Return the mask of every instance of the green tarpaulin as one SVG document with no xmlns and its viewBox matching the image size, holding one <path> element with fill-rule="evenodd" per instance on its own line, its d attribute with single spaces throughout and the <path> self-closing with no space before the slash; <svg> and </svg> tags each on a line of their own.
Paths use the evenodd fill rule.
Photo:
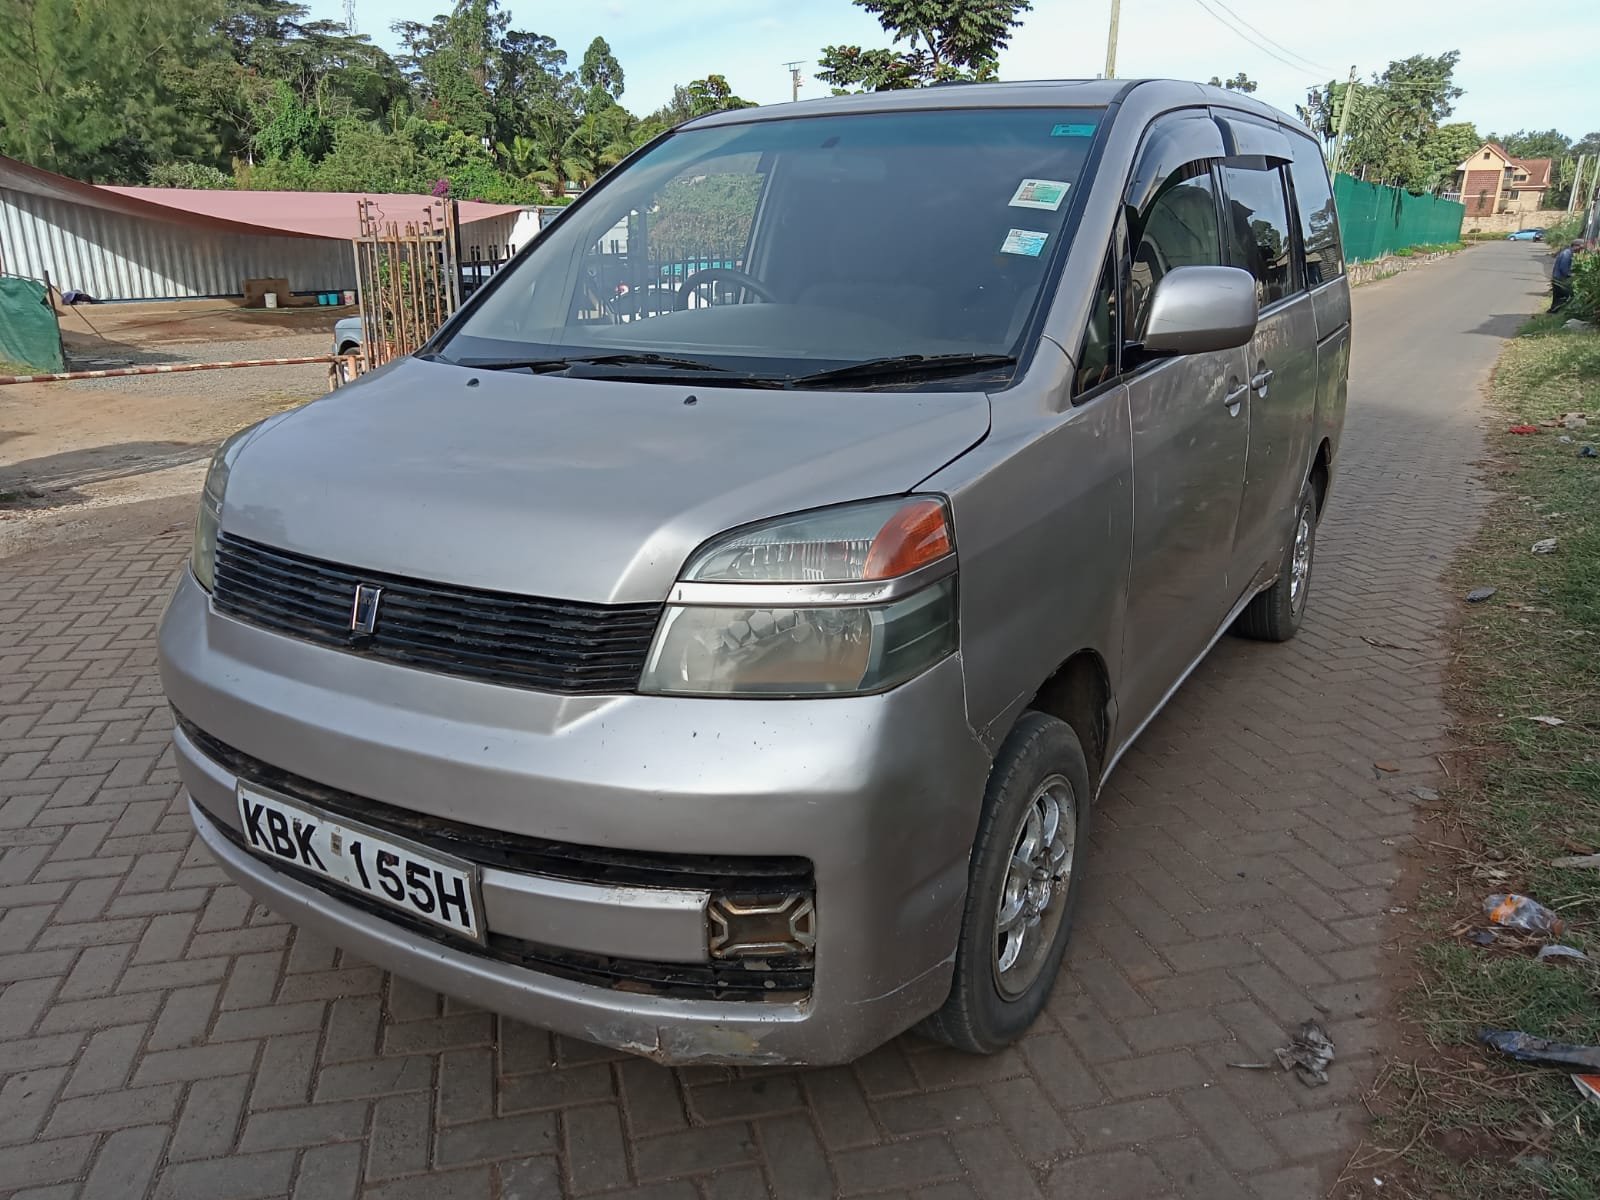
<svg viewBox="0 0 1600 1200">
<path fill-rule="evenodd" d="M 57 315 L 50 305 L 45 285 L 35 280 L 12 276 L 0 276 L 0 361 L 18 364 L 36 372 L 59 372 L 65 370 Z"/>
<path fill-rule="evenodd" d="M 1343 173 L 1334 180 L 1334 193 L 1346 259 L 1351 262 L 1374 260 L 1395 250 L 1413 246 L 1446 244 L 1459 241 L 1465 210 L 1464 205 L 1429 195 L 1415 196 L 1401 189 L 1363 182 Z"/>
</svg>

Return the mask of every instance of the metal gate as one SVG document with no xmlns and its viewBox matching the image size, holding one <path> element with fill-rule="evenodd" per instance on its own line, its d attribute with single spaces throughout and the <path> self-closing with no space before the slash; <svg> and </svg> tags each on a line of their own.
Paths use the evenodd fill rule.
<svg viewBox="0 0 1600 1200">
<path fill-rule="evenodd" d="M 418 350 L 457 308 L 461 300 L 457 253 L 457 221 L 455 204 L 443 199 L 432 200 L 421 219 L 401 224 L 385 218 L 378 200 L 364 199 L 358 202 L 361 236 L 353 242 L 362 325 L 361 372 Z"/>
</svg>

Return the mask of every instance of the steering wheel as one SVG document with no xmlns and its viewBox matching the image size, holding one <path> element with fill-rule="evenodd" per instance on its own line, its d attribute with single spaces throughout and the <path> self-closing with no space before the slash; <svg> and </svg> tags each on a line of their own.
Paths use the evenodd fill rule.
<svg viewBox="0 0 1600 1200">
<path fill-rule="evenodd" d="M 694 289 L 719 278 L 734 283 L 751 292 L 764 302 L 777 303 L 777 298 L 767 286 L 743 270 L 724 266 L 712 266 L 692 272 L 677 291 L 673 304 L 674 310 L 686 309 Z"/>
</svg>

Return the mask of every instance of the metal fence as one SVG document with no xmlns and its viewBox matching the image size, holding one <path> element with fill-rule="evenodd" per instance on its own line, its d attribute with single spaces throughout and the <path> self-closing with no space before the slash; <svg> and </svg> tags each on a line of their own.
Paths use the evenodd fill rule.
<svg viewBox="0 0 1600 1200">
<path fill-rule="evenodd" d="M 1410 246 L 1447 244 L 1459 241 L 1465 214 L 1465 205 L 1430 195 L 1415 196 L 1402 189 L 1363 182 L 1343 173 L 1334 180 L 1334 195 L 1347 262 L 1369 261 Z"/>
<path fill-rule="evenodd" d="M 456 268 L 457 234 L 455 205 L 439 200 L 431 204 L 420 221 L 401 223 L 385 220 L 374 200 L 358 201 L 361 235 L 353 244 L 361 307 L 363 364 L 369 369 L 418 350 L 460 304 L 460 282 Z"/>
<path fill-rule="evenodd" d="M 737 301 L 744 287 L 728 273 L 742 272 L 744 247 L 692 246 L 650 243 L 643 253 L 630 252 L 625 237 L 602 242 L 587 258 L 585 306 L 579 315 L 582 319 L 627 322 L 685 308 L 699 308 Z"/>
</svg>

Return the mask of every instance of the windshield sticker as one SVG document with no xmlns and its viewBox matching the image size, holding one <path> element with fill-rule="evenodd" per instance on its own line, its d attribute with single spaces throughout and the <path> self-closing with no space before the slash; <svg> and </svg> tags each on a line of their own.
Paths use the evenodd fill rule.
<svg viewBox="0 0 1600 1200">
<path fill-rule="evenodd" d="M 1014 229 L 1010 229 L 1000 249 L 1001 253 L 1034 257 L 1040 256 L 1049 233 Z"/>
<path fill-rule="evenodd" d="M 1058 210 L 1066 196 L 1070 186 L 1067 182 L 1051 180 L 1030 178 L 1021 181 L 1008 206 L 1053 211 Z"/>
<path fill-rule="evenodd" d="M 1058 124 L 1053 127 L 1051 137 L 1093 137 L 1096 127 L 1092 124 Z"/>
</svg>

